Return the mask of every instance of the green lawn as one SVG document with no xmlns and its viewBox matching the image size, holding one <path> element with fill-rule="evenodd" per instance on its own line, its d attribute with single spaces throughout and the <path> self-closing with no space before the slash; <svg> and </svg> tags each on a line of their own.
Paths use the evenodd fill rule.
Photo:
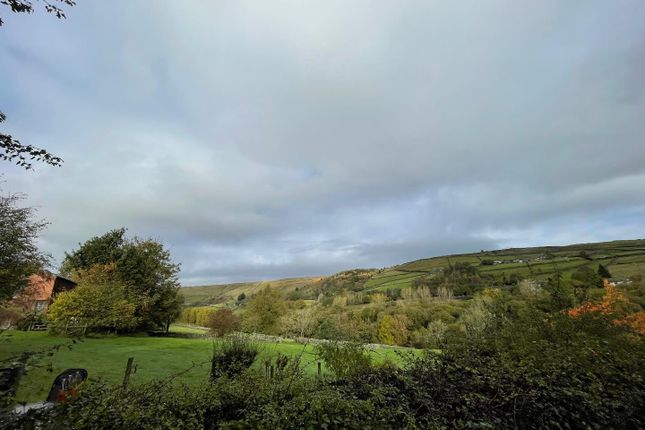
<svg viewBox="0 0 645 430">
<path fill-rule="evenodd" d="M 56 345 L 65 345 L 51 356 L 47 356 L 36 363 L 23 378 L 16 400 L 30 402 L 44 400 L 55 376 L 67 368 L 79 367 L 87 369 L 91 379 L 101 378 L 111 383 L 121 383 L 128 356 L 135 358 L 136 371 L 129 380 L 134 384 L 172 375 L 196 365 L 193 369 L 180 376 L 177 381 L 192 385 L 196 385 L 207 379 L 212 348 L 212 340 L 205 338 L 189 338 L 149 337 L 145 335 L 119 336 L 100 338 L 86 338 L 74 344 L 69 338 L 51 336 L 45 332 L 6 331 L 0 337 L 0 361 L 23 351 L 36 351 L 45 350 Z M 264 358 L 279 353 L 290 356 L 301 355 L 305 370 L 312 375 L 316 372 L 316 359 L 311 345 L 305 346 L 292 342 L 260 342 L 261 355 L 256 361 L 256 366 L 261 367 Z M 399 365 L 403 360 L 399 351 L 418 355 L 421 351 L 407 348 L 389 349 L 382 348 L 371 351 L 375 362 L 381 362 L 387 358 Z M 174 326 L 174 330 L 199 330 Z"/>
<path fill-rule="evenodd" d="M 204 335 L 208 333 L 207 329 L 187 325 L 179 324 L 173 324 L 170 328 L 170 332 L 172 333 L 185 334 Z"/>
</svg>

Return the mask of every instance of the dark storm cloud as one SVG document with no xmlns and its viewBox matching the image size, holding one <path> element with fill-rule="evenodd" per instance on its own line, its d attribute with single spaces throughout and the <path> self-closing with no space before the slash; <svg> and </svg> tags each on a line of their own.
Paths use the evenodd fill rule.
<svg viewBox="0 0 645 430">
<path fill-rule="evenodd" d="M 334 1 L 321 3 L 279 2 L 155 3 L 126 1 L 114 3 L 81 3 L 68 13 L 69 19 L 61 23 L 46 16 L 10 17 L 0 33 L 1 107 L 9 116 L 8 129 L 24 141 L 44 146 L 67 160 L 60 170 L 41 166 L 32 174 L 5 166 L 5 189 L 25 192 L 51 223 L 41 245 L 57 258 L 83 240 L 117 226 L 129 226 L 131 233 L 163 240 L 182 264 L 185 284 L 322 274 L 359 266 L 377 267 L 438 254 L 515 246 L 639 237 L 644 230 L 645 130 L 645 6 L 639 1 L 593 2 L 583 5 L 567 2 L 408 2 Z"/>
</svg>

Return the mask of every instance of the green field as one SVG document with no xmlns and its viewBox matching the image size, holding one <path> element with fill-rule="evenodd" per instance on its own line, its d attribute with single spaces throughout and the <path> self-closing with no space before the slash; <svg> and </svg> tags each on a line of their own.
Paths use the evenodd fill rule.
<svg viewBox="0 0 645 430">
<path fill-rule="evenodd" d="M 56 345 L 64 345 L 51 356 L 47 356 L 34 364 L 23 378 L 16 400 L 28 402 L 41 401 L 45 399 L 54 378 L 57 374 L 68 368 L 78 367 L 87 369 L 91 379 L 102 379 L 110 383 L 121 383 L 128 357 L 135 357 L 136 372 L 130 378 L 131 383 L 136 384 L 173 375 L 195 366 L 194 368 L 180 376 L 176 381 L 192 385 L 196 385 L 206 380 L 208 376 L 212 346 L 212 340 L 207 338 L 187 338 L 134 336 L 120 336 L 100 338 L 87 338 L 74 343 L 68 338 L 52 336 L 45 332 L 6 331 L 0 335 L 0 361 L 23 351 L 45 351 Z M 290 356 L 301 356 L 301 362 L 308 373 L 312 374 L 316 372 L 316 358 L 311 345 L 306 346 L 293 342 L 260 342 L 261 354 L 256 361 L 256 366 L 260 366 L 264 359 L 279 353 Z M 392 349 L 381 348 L 371 351 L 375 362 L 383 362 L 386 358 L 398 364 L 402 362 L 401 352 L 405 353 L 418 354 L 419 350 L 402 348 Z M 174 332 L 195 334 L 201 331 L 197 329 L 173 326 Z"/>
<path fill-rule="evenodd" d="M 413 280 L 421 276 L 430 276 L 456 263 L 466 263 L 476 266 L 480 274 L 487 274 L 499 277 L 515 274 L 538 279 L 545 279 L 559 270 L 565 278 L 578 268 L 587 264 L 595 269 L 600 263 L 608 268 L 616 280 L 638 275 L 645 276 L 645 240 L 640 239 L 575 245 L 508 249 L 428 258 L 406 263 L 384 270 L 377 271 L 365 284 L 365 291 L 384 290 L 390 288 L 404 288 L 412 285 Z M 502 264 L 482 265 L 481 261 L 485 260 L 502 261 Z M 582 258 L 578 255 L 583 251 L 587 253 L 588 258 Z M 553 257 L 549 259 L 544 258 L 547 252 Z M 524 262 L 512 262 L 519 259 Z"/>
</svg>

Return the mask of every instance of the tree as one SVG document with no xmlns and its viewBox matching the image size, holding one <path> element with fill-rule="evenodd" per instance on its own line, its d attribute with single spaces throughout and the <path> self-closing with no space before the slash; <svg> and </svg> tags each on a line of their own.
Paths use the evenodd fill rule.
<svg viewBox="0 0 645 430">
<path fill-rule="evenodd" d="M 0 160 L 15 162 L 15 164 L 28 170 L 32 168 L 31 161 L 40 161 L 55 166 L 59 166 L 64 162 L 61 158 L 53 155 L 43 149 L 35 147 L 31 145 L 24 145 L 8 134 L 0 133 L 0 150 L 5 152 L 0 154 Z M 6 116 L 0 111 L 0 124 L 6 120 Z"/>
<path fill-rule="evenodd" d="M 60 273 L 64 276 L 72 276 L 74 271 L 87 270 L 96 265 L 102 265 L 114 263 L 120 260 L 123 255 L 123 249 L 126 243 L 125 234 L 127 229 L 121 228 L 112 230 L 101 236 L 94 237 L 79 245 L 79 249 L 70 253 L 65 252 L 65 257 L 60 268 Z"/>
<path fill-rule="evenodd" d="M 553 277 L 548 278 L 545 288 L 549 294 L 549 301 L 548 306 L 551 311 L 560 311 L 570 307 L 573 303 L 572 292 L 570 288 L 563 282 L 560 272 L 556 272 Z"/>
<path fill-rule="evenodd" d="M 471 338 L 476 338 L 492 328 L 493 322 L 492 303 L 493 299 L 490 297 L 482 294 L 475 297 L 466 310 L 461 316 L 459 321 L 461 322 L 462 328 L 466 335 Z"/>
<path fill-rule="evenodd" d="M 19 166 L 23 167 L 28 170 L 32 168 L 31 160 L 44 162 L 51 165 L 60 166 L 63 161 L 60 157 L 55 156 L 43 149 L 35 147 L 31 145 L 23 145 L 19 140 L 15 139 L 9 134 L 0 133 L 0 150 L 5 152 L 0 154 L 0 160 L 14 162 Z M 31 0 L 1 0 L 0 5 L 9 7 L 12 13 L 31 13 L 35 10 Z M 56 2 L 70 7 L 75 5 L 75 0 L 42 0 L 46 11 L 53 14 L 60 19 L 67 18 L 62 8 L 52 3 Z M 0 111 L 0 123 L 4 122 L 6 118 L 5 114 Z M 0 27 L 5 23 L 0 16 Z"/>
<path fill-rule="evenodd" d="M 79 244 L 79 249 L 67 254 L 61 266 L 61 273 L 74 279 L 82 277 L 82 273 L 97 265 L 114 264 L 114 270 L 117 277 L 128 289 L 131 295 L 137 298 L 137 315 L 140 319 L 140 328 L 168 328 L 170 323 L 179 315 L 183 301 L 179 291 L 179 283 L 177 277 L 179 265 L 173 263 L 169 252 L 157 240 L 136 238 L 130 239 L 125 237 L 126 229 L 120 228 L 90 239 L 83 244 Z"/>
<path fill-rule="evenodd" d="M 387 302 L 387 296 L 384 294 L 378 292 L 373 294 L 369 295 L 370 303 L 378 304 L 382 304 Z"/>
<path fill-rule="evenodd" d="M 247 302 L 243 315 L 243 323 L 245 330 L 259 332 L 267 334 L 277 334 L 279 330 L 279 322 L 286 309 L 284 301 L 280 294 L 269 286 L 267 286 Z"/>
<path fill-rule="evenodd" d="M 407 344 L 409 337 L 409 328 L 412 324 L 408 316 L 396 314 L 398 315 L 384 315 L 379 325 L 378 335 L 381 342 L 388 345 L 403 345 Z"/>
<path fill-rule="evenodd" d="M 82 283 L 73 290 L 59 294 L 48 310 L 48 320 L 54 327 L 61 326 L 71 323 L 87 324 L 89 328 L 96 330 L 131 330 L 137 327 L 139 321 L 135 314 L 136 306 L 129 298 L 127 288 L 123 285 L 112 281 L 101 284 Z"/>
<path fill-rule="evenodd" d="M 221 308 L 209 315 L 207 325 L 217 337 L 222 337 L 240 329 L 241 323 L 240 318 L 227 308 Z"/>
<path fill-rule="evenodd" d="M 34 13 L 34 6 L 32 1 L 28 0 L 0 0 L 0 5 L 9 7 L 13 13 Z M 65 19 L 66 17 L 64 10 L 51 2 L 56 2 L 65 6 L 73 7 L 76 3 L 76 0 L 42 0 L 46 11 L 55 15 L 59 19 Z M 0 17 L 0 27 L 5 23 Z"/>
<path fill-rule="evenodd" d="M 581 302 L 587 299 L 587 293 L 590 288 L 601 288 L 603 284 L 602 278 L 588 266 L 583 266 L 574 271 L 571 277 L 571 284 L 574 290 L 574 293 L 580 303 Z"/>
<path fill-rule="evenodd" d="M 600 264 L 599 265 L 597 271 L 598 276 L 599 276 L 604 279 L 608 279 L 612 277 L 611 273 L 609 271 L 604 265 Z"/>
<path fill-rule="evenodd" d="M 288 335 L 293 335 L 301 338 L 311 336 L 313 333 L 315 327 L 316 317 L 316 310 L 313 306 L 310 306 L 295 310 L 282 318 L 281 324 L 284 333 Z"/>
<path fill-rule="evenodd" d="M 30 207 L 19 207 L 19 201 L 25 198 L 21 195 L 11 194 L 7 196 L 0 196 L 0 303 L 10 299 L 19 291 L 28 285 L 28 277 L 42 269 L 49 261 L 48 256 L 40 252 L 35 244 L 40 232 L 44 229 L 47 222 L 34 220 L 35 210 Z"/>
</svg>

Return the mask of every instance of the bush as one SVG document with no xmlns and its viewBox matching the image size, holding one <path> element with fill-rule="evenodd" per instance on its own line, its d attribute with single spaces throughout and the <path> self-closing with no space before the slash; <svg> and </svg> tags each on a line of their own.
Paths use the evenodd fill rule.
<svg viewBox="0 0 645 430">
<path fill-rule="evenodd" d="M 228 378 L 232 378 L 242 373 L 252 365 L 256 358 L 259 352 L 259 347 L 247 337 L 242 335 L 231 335 L 213 342 L 213 353 L 211 365 L 211 379 L 215 380 L 223 376 L 227 376 Z"/>
<path fill-rule="evenodd" d="M 25 316 L 21 309 L 13 307 L 0 307 L 0 329 L 6 328 L 14 326 L 21 320 L 25 318 Z"/>
<path fill-rule="evenodd" d="M 362 344 L 350 342 L 330 341 L 315 345 L 315 351 L 317 355 L 332 372 L 337 377 L 347 377 L 354 374 L 364 372 L 371 367 L 371 359 L 368 352 Z"/>
<path fill-rule="evenodd" d="M 124 330 L 131 330 L 138 326 L 139 318 L 135 315 L 136 305 L 129 299 L 125 286 L 114 283 L 107 283 L 102 285 L 81 285 L 70 291 L 59 294 L 48 310 L 48 318 L 53 330 L 58 327 L 62 327 L 69 323 L 87 324 L 92 330 L 107 330 L 111 329 Z"/>
<path fill-rule="evenodd" d="M 212 333 L 219 337 L 224 336 L 240 329 L 241 323 L 240 318 L 227 308 L 222 308 L 209 314 L 206 325 L 210 329 Z"/>
</svg>

